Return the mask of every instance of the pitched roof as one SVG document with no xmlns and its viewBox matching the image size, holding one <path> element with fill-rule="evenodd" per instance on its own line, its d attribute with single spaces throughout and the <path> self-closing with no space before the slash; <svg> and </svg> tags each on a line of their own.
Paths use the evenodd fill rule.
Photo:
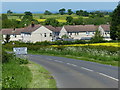
<svg viewBox="0 0 120 90">
<path fill-rule="evenodd" d="M 110 31 L 110 25 L 101 25 L 101 26 L 104 30 L 105 31 Z"/>
<path fill-rule="evenodd" d="M 13 34 L 18 35 L 22 34 L 21 33 L 24 29 L 25 28 L 19 28 L 14 30 L 12 29 L 2 29 L 2 34 L 5 35 L 9 34 L 9 35 Z"/>
<path fill-rule="evenodd" d="M 36 25 L 33 27 L 31 27 L 31 24 L 30 26 L 23 28 L 17 28 L 19 29 L 16 28 L 15 30 L 11 29 L 2 29 L 2 33 L 3 35 L 10 34 L 11 35 L 12 34 L 19 35 L 23 32 L 28 33 L 30 33 L 36 30 L 42 26 L 43 25 Z M 50 25 L 47 25 L 43 26 L 54 32 L 59 32 L 60 31 L 62 27 L 54 27 Z"/>
<path fill-rule="evenodd" d="M 40 25 L 36 25 L 33 27 L 32 28 L 30 24 L 27 28 L 26 26 L 22 32 L 25 32 L 30 33 L 36 30 L 40 27 L 42 26 Z"/>
<path fill-rule="evenodd" d="M 66 31 L 70 32 L 74 32 L 87 31 L 96 31 L 98 27 L 99 26 L 91 25 L 68 25 L 63 27 L 67 30 Z"/>
<path fill-rule="evenodd" d="M 13 28 L 9 29 L 2 29 L 2 34 L 4 35 L 9 34 L 12 35 L 10 34 L 20 35 L 22 33 L 20 32 L 25 32 L 30 33 L 38 29 L 41 25 L 36 25 L 33 27 L 31 27 L 31 24 L 30 26 L 23 28 L 17 28 L 14 30 Z"/>
</svg>

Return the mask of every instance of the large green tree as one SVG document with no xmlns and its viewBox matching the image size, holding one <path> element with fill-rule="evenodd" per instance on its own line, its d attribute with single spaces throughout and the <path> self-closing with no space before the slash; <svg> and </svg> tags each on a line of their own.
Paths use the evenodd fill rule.
<svg viewBox="0 0 120 90">
<path fill-rule="evenodd" d="M 49 12 L 51 11 L 45 10 L 44 14 L 47 15 L 51 15 L 53 13 Z"/>
<path fill-rule="evenodd" d="M 63 8 L 59 10 L 59 12 L 61 15 L 65 14 L 65 11 L 67 11 Z"/>
<path fill-rule="evenodd" d="M 66 16 L 66 21 L 69 23 L 71 23 L 73 19 L 73 17 L 69 16 L 67 18 Z"/>
<path fill-rule="evenodd" d="M 50 25 L 55 26 L 53 27 L 59 26 L 59 22 L 55 19 L 53 18 L 49 18 L 45 20 L 44 24 L 46 25 Z"/>
<path fill-rule="evenodd" d="M 120 25 L 120 2 L 119 4 L 115 10 L 113 12 L 112 17 L 111 15 L 112 19 L 111 22 L 110 33 L 111 39 L 116 40 L 120 40 L 120 27 L 119 29 Z"/>
<path fill-rule="evenodd" d="M 74 12 L 70 9 L 68 9 L 68 15 L 74 14 L 72 13 Z"/>
</svg>

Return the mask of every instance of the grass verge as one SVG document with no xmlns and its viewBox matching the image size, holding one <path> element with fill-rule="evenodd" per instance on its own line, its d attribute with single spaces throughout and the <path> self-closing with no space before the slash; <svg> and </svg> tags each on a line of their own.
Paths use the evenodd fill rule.
<svg viewBox="0 0 120 90">
<path fill-rule="evenodd" d="M 118 63 L 120 62 L 116 61 L 104 61 L 96 60 L 92 58 L 85 57 L 81 57 L 70 55 L 61 55 L 57 54 L 59 55 L 47 53 L 42 53 L 31 51 L 29 51 L 29 54 L 32 54 L 43 55 L 56 56 L 61 57 L 70 58 L 78 60 L 82 60 L 87 61 L 94 62 L 102 64 L 110 65 L 114 66 L 118 66 Z"/>
<path fill-rule="evenodd" d="M 53 79 L 53 75 L 52 77 L 49 72 L 41 66 L 35 63 L 31 62 L 28 62 L 30 63 L 25 66 L 29 67 L 29 68 L 32 73 L 32 77 L 33 75 L 31 83 L 29 83 L 28 88 L 56 88 L 56 82 L 54 78 Z"/>
<path fill-rule="evenodd" d="M 49 72 L 41 66 L 32 62 L 28 62 L 30 61 L 24 59 L 18 58 L 12 54 L 9 54 L 5 52 L 3 52 L 2 59 L 3 62 L 2 67 L 2 87 L 3 89 L 8 88 L 10 89 L 15 88 L 19 89 L 22 88 L 56 88 L 56 84 L 55 79 L 51 76 Z"/>
</svg>

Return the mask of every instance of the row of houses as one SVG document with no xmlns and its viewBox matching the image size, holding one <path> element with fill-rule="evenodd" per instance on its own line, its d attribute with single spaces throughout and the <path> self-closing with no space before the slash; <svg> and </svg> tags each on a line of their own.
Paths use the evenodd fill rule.
<svg viewBox="0 0 120 90">
<path fill-rule="evenodd" d="M 34 42 L 49 41 L 53 41 L 57 39 L 57 38 L 61 38 L 63 35 L 67 35 L 69 38 L 74 39 L 89 39 L 94 36 L 95 33 L 97 29 L 99 30 L 101 34 L 104 38 L 106 40 L 110 40 L 110 25 L 102 25 L 98 26 L 94 25 L 68 25 L 61 27 L 54 27 L 50 25 L 44 25 L 46 26 L 40 25 L 30 25 L 30 26 L 23 28 L 6 29 L 2 29 L 3 40 L 5 40 L 6 36 L 6 35 L 10 35 L 10 41 L 16 41 L 29 42 L 36 43 Z"/>
</svg>

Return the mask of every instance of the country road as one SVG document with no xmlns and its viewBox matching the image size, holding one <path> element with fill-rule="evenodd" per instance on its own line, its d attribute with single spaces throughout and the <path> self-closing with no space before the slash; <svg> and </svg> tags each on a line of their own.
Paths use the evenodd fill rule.
<svg viewBox="0 0 120 90">
<path fill-rule="evenodd" d="M 29 60 L 37 63 L 46 68 L 54 77 L 56 80 L 58 89 L 59 88 L 118 88 L 118 67 L 114 67 L 112 66 L 100 64 L 92 62 L 85 61 L 72 59 L 61 57 L 52 56 L 40 55 L 33 55 L 29 54 L 27 55 L 29 59 Z"/>
</svg>

